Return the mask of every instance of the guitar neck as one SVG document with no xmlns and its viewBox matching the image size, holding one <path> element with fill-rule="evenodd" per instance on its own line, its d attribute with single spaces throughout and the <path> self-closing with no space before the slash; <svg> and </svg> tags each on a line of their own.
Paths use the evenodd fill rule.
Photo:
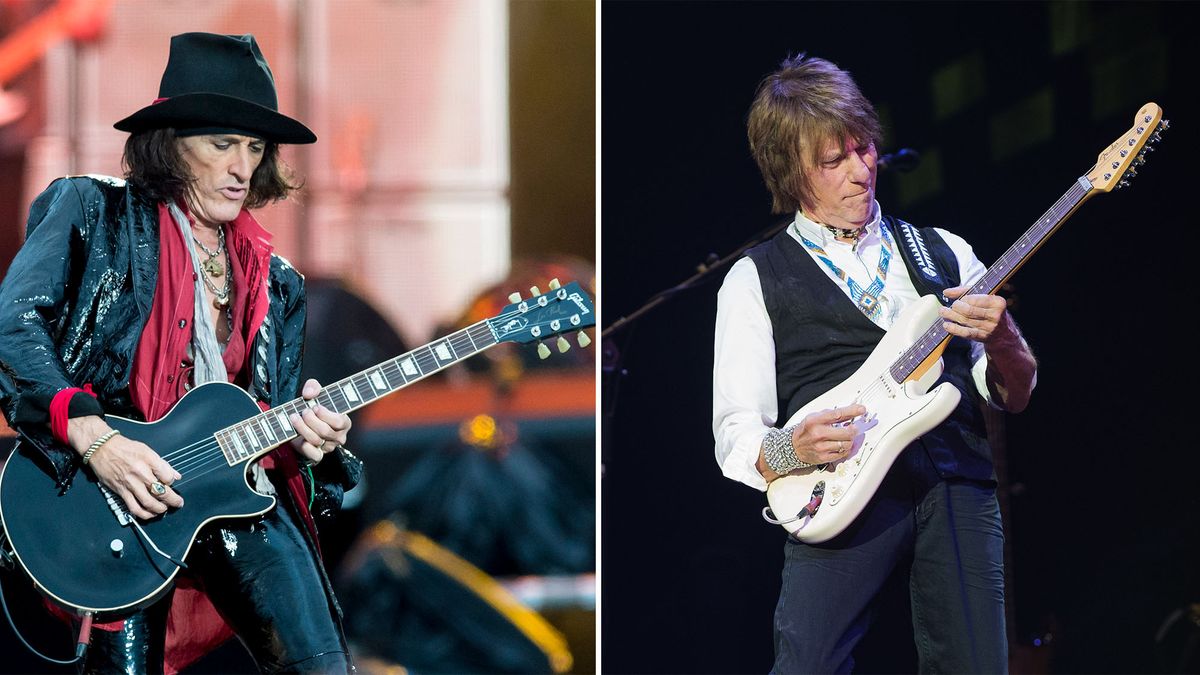
<svg viewBox="0 0 1200 675">
<path fill-rule="evenodd" d="M 295 399 L 217 432 L 215 436 L 229 464 L 250 461 L 269 452 L 279 445 L 297 436 L 289 417 L 317 404 L 338 413 L 348 413 L 493 346 L 500 342 L 485 319 L 450 335 L 328 385 L 313 400 Z"/>
<path fill-rule="evenodd" d="M 1092 183 L 1085 177 L 1081 177 L 994 263 L 966 294 L 994 294 L 1069 217 L 1089 198 L 1094 195 Z M 941 321 L 937 321 L 898 359 L 891 365 L 890 372 L 896 382 L 905 382 L 934 355 L 950 337 Z"/>
</svg>

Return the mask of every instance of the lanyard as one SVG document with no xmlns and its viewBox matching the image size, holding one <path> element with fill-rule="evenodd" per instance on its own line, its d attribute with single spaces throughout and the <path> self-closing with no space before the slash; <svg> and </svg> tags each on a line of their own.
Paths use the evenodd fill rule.
<svg viewBox="0 0 1200 675">
<path fill-rule="evenodd" d="M 892 254 L 892 243 L 888 228 L 881 224 L 880 228 L 882 243 L 879 261 L 875 278 L 868 287 L 864 288 L 831 261 L 823 248 L 804 237 L 796 227 L 796 231 L 805 247 L 812 251 L 816 257 L 847 285 L 852 299 L 863 313 L 872 320 L 877 319 L 881 311 L 879 299 L 884 287 Z"/>
</svg>

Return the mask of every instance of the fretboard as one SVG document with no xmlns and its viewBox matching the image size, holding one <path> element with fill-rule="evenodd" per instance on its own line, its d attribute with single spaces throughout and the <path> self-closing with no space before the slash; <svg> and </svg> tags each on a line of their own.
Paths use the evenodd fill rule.
<svg viewBox="0 0 1200 675">
<path fill-rule="evenodd" d="M 1086 177 L 1080 177 L 1051 208 L 1047 211 L 988 269 L 978 282 L 971 287 L 967 294 L 993 294 L 1069 217 L 1090 195 L 1093 187 Z M 890 366 L 890 373 L 895 382 L 903 382 L 950 337 L 939 319 L 898 359 Z"/>
<path fill-rule="evenodd" d="M 297 435 L 289 419 L 291 414 L 302 414 L 305 409 L 317 404 L 339 413 L 348 413 L 499 343 L 485 319 L 469 327 L 324 387 L 313 400 L 295 399 L 217 432 L 215 436 L 230 465 L 251 460 L 266 453 Z"/>
</svg>

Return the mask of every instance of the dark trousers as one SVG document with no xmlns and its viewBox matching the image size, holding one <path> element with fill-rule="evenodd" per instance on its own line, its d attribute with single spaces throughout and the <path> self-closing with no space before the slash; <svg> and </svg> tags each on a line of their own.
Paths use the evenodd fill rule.
<svg viewBox="0 0 1200 675">
<path fill-rule="evenodd" d="M 829 542 L 810 546 L 788 537 L 780 596 L 775 615 L 775 673 L 817 673 L 850 672 L 854 664 L 853 651 L 870 624 L 874 599 L 896 566 L 911 564 L 910 589 L 915 641 L 921 672 L 996 673 L 1008 671 L 1004 609 L 1003 534 L 994 485 L 973 481 L 940 479 L 919 442 L 902 453 L 870 503 L 852 526 Z"/>
<path fill-rule="evenodd" d="M 189 568 L 203 580 L 207 595 L 250 652 L 260 672 L 346 673 L 349 668 L 348 651 L 313 555 L 294 518 L 281 504 L 260 519 L 229 520 L 203 530 L 188 557 Z M 121 631 L 93 631 L 84 671 L 91 673 L 161 673 L 170 595 L 127 618 Z"/>
</svg>

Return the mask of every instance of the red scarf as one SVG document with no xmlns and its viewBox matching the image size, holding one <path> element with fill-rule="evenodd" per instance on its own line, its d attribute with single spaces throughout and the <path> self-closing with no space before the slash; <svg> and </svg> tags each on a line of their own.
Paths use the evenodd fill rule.
<svg viewBox="0 0 1200 675">
<path fill-rule="evenodd" d="M 159 204 L 159 254 L 158 277 L 150 315 L 140 339 L 133 364 L 130 390 L 133 403 L 149 422 L 163 417 L 185 393 L 184 384 L 190 377 L 189 347 L 195 310 L 195 272 L 182 232 L 165 204 Z M 272 248 L 270 233 L 261 227 L 245 208 L 227 226 L 226 239 L 230 257 L 233 292 L 230 305 L 232 332 L 223 356 L 230 382 L 244 386 L 249 382 L 250 346 L 266 315 L 269 301 L 268 278 Z M 202 582 L 183 570 L 177 576 L 176 587 L 168 616 L 164 669 L 172 674 L 190 665 L 233 635 L 232 629 L 223 621 L 203 589 Z M 287 479 L 289 489 L 302 510 L 307 503 L 306 487 L 293 451 L 287 445 L 259 460 L 264 468 L 279 468 Z M 123 621 L 95 625 L 98 629 L 119 630 Z M 315 526 L 306 511 L 302 518 L 315 536 Z"/>
</svg>

